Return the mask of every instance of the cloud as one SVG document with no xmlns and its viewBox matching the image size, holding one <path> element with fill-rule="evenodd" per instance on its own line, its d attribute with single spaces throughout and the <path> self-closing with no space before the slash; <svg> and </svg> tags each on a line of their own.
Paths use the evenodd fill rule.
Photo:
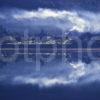
<svg viewBox="0 0 100 100">
<path fill-rule="evenodd" d="M 24 62 L 15 62 L 18 64 L 12 63 L 14 64 L 8 64 L 3 67 L 1 71 L 0 69 L 0 82 L 3 81 L 10 82 L 8 83 L 15 84 L 30 84 L 34 85 L 36 84 L 40 86 L 41 87 L 46 86 L 44 87 L 52 86 L 58 84 L 58 85 L 77 84 L 83 84 L 96 81 L 100 81 L 99 76 L 100 78 L 100 62 L 96 61 L 93 61 L 89 64 L 84 63 L 81 61 L 77 62 L 67 63 L 56 62 L 58 63 L 56 65 L 50 64 L 52 65 L 43 66 L 40 72 L 36 72 L 35 69 L 35 64 L 27 64 Z M 44 9 L 40 9 L 33 11 L 20 10 L 16 9 L 18 10 L 13 10 L 8 12 L 4 12 L 0 13 L 0 22 L 4 23 L 6 26 L 8 23 L 8 26 L 13 25 L 10 27 L 14 26 L 16 29 L 18 25 L 22 29 L 25 25 L 28 26 L 34 27 L 43 26 L 45 30 L 46 25 L 47 26 L 57 27 L 61 29 L 63 31 L 73 31 L 75 30 L 79 32 L 100 32 L 100 13 L 96 13 L 85 11 L 74 11 L 58 10 Z M 81 78 L 81 82 L 80 80 Z"/>
<path fill-rule="evenodd" d="M 100 65 L 99 67 L 100 63 L 98 61 L 94 61 L 89 64 L 84 63 L 80 61 L 79 62 L 75 62 L 67 64 L 66 63 L 66 67 L 65 65 L 63 69 L 63 66 L 62 69 L 64 73 L 59 73 L 60 72 L 56 70 L 59 70 L 59 66 L 58 69 L 56 69 L 54 73 L 49 76 L 48 75 L 48 74 L 43 76 L 31 77 L 19 76 L 15 77 L 13 81 L 16 83 L 25 84 L 39 85 L 41 87 L 50 87 L 56 85 L 66 85 L 70 84 L 68 85 L 74 84 L 79 85 L 84 84 L 84 85 L 88 83 L 92 83 L 92 82 L 96 81 L 100 82 Z M 65 68 L 64 70 L 65 67 L 68 71 L 67 67 L 69 66 L 71 68 L 71 72 L 70 70 L 68 74 L 67 70 L 66 73 L 64 72 Z M 58 76 L 56 73 L 56 72 L 58 72 Z M 47 73 L 49 73 L 48 71 Z M 81 82 L 80 80 L 81 78 Z"/>
<path fill-rule="evenodd" d="M 64 85 L 69 84 L 73 81 L 71 80 L 68 81 L 64 78 L 46 78 L 48 77 L 38 78 L 27 77 L 23 77 L 19 76 L 21 77 L 17 77 L 13 80 L 18 83 L 19 81 L 21 85 L 22 84 L 27 84 L 38 85 L 40 87 L 50 87 L 56 85 Z"/>
<path fill-rule="evenodd" d="M 19 62 L 11 64 L 9 64 L 2 68 L 2 70 L 0 70 L 0 82 L 3 82 L 3 84 L 9 83 L 10 84 L 16 85 L 21 84 L 25 84 L 38 85 L 40 87 L 51 87 L 57 85 L 73 85 L 73 84 L 77 86 L 78 85 L 84 85 L 96 81 L 100 82 L 100 65 L 99 67 L 100 63 L 99 61 L 93 61 L 89 64 L 84 63 L 81 61 L 77 62 L 67 63 L 63 62 L 57 62 L 57 64 L 56 65 L 52 63 L 46 64 L 48 65 L 41 66 L 41 70 L 37 72 L 35 69 L 35 64 L 32 63 L 31 65 L 24 62 Z"/>
<path fill-rule="evenodd" d="M 63 31 L 77 31 L 82 33 L 83 32 L 100 32 L 100 13 L 96 13 L 87 11 L 76 11 L 78 10 L 74 11 L 60 10 L 46 9 L 42 9 L 42 8 L 40 9 L 31 11 L 23 10 L 18 10 L 20 9 L 14 10 L 15 9 L 8 11 L 10 12 L 2 12 L 2 14 L 0 14 L 0 16 L 5 16 L 6 18 L 5 23 L 7 23 L 14 24 L 15 28 L 18 26 L 22 27 L 27 26 L 35 27 L 42 26 L 43 26 L 45 30 L 45 26 L 49 26 L 56 27 L 62 30 Z"/>
<path fill-rule="evenodd" d="M 64 17 L 65 14 L 70 15 L 72 14 L 69 12 L 64 11 L 60 11 L 54 10 L 55 11 L 48 9 L 38 9 L 38 11 L 24 11 L 20 14 L 14 14 L 13 17 L 17 19 L 24 19 L 37 18 L 43 18 L 44 19 L 49 17 L 58 18 L 56 17 L 60 18 Z"/>
<path fill-rule="evenodd" d="M 38 9 L 38 11 L 24 11 L 21 13 L 22 12 L 13 15 L 13 19 L 14 18 L 21 21 L 21 20 L 25 19 L 23 20 L 33 20 L 33 24 L 34 23 L 34 19 L 37 21 L 35 22 L 39 24 L 39 22 L 43 24 L 42 25 L 44 24 L 49 25 L 49 24 L 53 25 L 53 24 L 58 27 L 64 30 L 64 31 L 68 29 L 68 27 L 71 31 L 75 30 L 81 32 L 83 32 L 85 28 L 85 24 L 86 24 L 84 20 L 78 16 L 79 15 L 75 12 L 65 11 L 66 10 L 60 11 L 56 10 L 44 9 Z"/>
</svg>

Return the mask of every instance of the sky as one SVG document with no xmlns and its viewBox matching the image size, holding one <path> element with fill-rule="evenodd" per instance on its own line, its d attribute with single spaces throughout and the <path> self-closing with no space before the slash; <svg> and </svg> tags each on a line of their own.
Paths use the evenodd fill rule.
<svg viewBox="0 0 100 100">
<path fill-rule="evenodd" d="M 99 9 L 100 11 L 99 1 L 97 0 L 69 0 L 29 0 L 14 0 L 12 1 L 0 0 L 0 19 L 1 25 L 3 25 L 7 30 L 17 32 L 21 32 L 25 30 L 25 27 L 33 33 L 39 33 L 41 30 L 42 29 L 46 30 L 47 32 L 54 33 L 62 32 L 71 31 L 86 32 L 99 33 L 100 29 L 100 23 L 99 25 L 100 18 L 100 14 Z"/>
<path fill-rule="evenodd" d="M 44 8 L 48 8 L 63 9 L 80 9 L 92 11 L 96 12 L 100 11 L 100 5 L 99 7 L 100 1 L 98 0 L 16 0 L 18 1 L 14 0 L 0 0 L 0 7 L 13 7 L 27 9 L 33 9 Z"/>
<path fill-rule="evenodd" d="M 8 63 L 8 64 L 4 66 L 0 65 L 0 99 L 3 100 L 12 100 L 11 98 L 19 100 L 34 100 L 32 99 L 39 100 L 48 100 L 46 99 L 51 100 L 52 99 L 57 100 L 66 99 L 70 100 L 74 100 L 74 98 L 78 100 L 90 100 L 88 99 L 95 100 L 100 100 L 100 78 L 99 80 L 100 74 L 100 66 L 99 68 L 100 62 L 95 60 L 88 64 L 85 64 L 87 63 L 81 61 L 77 62 L 67 63 L 58 61 L 58 62 L 51 62 L 43 66 L 42 65 L 42 69 L 39 73 L 34 71 L 35 65 L 34 63 L 27 64 L 27 63 L 19 61 L 19 62 Z M 72 32 L 76 31 L 80 34 L 84 34 L 87 32 L 89 32 L 93 34 L 100 34 L 100 1 L 98 0 L 0 0 L 0 25 L 2 25 L 8 30 L 12 32 L 21 32 L 25 30 L 26 28 L 30 30 L 32 33 L 38 33 L 43 29 L 50 33 L 56 33 L 56 35 L 60 34 L 62 32 Z M 3 82 L 3 87 L 2 85 Z"/>
<path fill-rule="evenodd" d="M 15 0 L 11 1 L 5 0 L 0 0 L 0 19 L 1 25 L 11 32 L 19 32 L 21 35 L 21 32 L 28 28 L 30 31 L 31 29 L 32 34 L 36 33 L 40 33 L 42 28 L 43 29 L 47 31 L 46 32 L 57 35 L 60 34 L 68 32 L 76 31 L 80 34 L 85 34 L 83 33 L 89 32 L 93 34 L 99 34 L 100 32 L 100 22 L 99 24 L 100 19 L 99 4 L 97 0 L 87 0 L 89 1 L 83 0 L 37 0 Z M 61 66 L 55 65 L 58 66 L 56 72 L 58 73 L 62 70 L 63 70 L 63 74 L 61 76 L 65 75 L 65 76 L 64 80 L 62 77 L 60 78 L 57 75 L 58 79 L 55 78 L 51 79 L 51 81 L 48 80 L 48 77 L 44 77 L 40 80 L 41 79 L 37 79 L 41 76 L 41 74 L 37 74 L 37 78 L 35 79 L 31 79 L 33 78 L 26 76 L 28 77 L 21 76 L 20 75 L 21 72 L 17 73 L 20 68 L 16 69 L 18 71 L 15 71 L 12 67 L 11 69 L 12 73 L 9 73 L 9 68 L 7 69 L 1 69 L 7 74 L 5 77 L 9 76 L 7 75 L 12 76 L 10 77 L 12 80 L 13 72 L 15 72 L 15 76 L 13 80 L 16 82 L 17 81 L 21 81 L 23 84 L 23 80 L 26 83 L 30 83 L 35 84 L 35 83 L 40 85 L 42 83 L 43 86 L 48 85 L 46 86 L 51 85 L 56 83 L 60 84 L 59 78 L 60 80 L 61 78 L 61 83 L 64 84 L 71 83 L 74 81 L 75 83 L 79 77 L 87 75 L 89 74 L 95 74 L 97 81 L 98 79 L 98 73 L 99 69 L 98 67 L 99 63 L 95 61 L 91 63 L 89 64 L 91 65 L 87 65 L 81 61 L 77 63 L 78 64 L 74 63 L 70 64 L 62 65 L 63 68 L 60 69 L 60 67 Z M 69 76 L 71 79 L 69 77 L 67 81 L 65 73 L 68 69 L 67 68 L 64 72 L 65 66 L 70 66 L 72 67 L 72 70 Z M 95 66 L 96 64 L 96 68 L 94 69 L 91 69 L 92 71 L 89 71 L 90 69 L 90 66 Z M 91 78 L 93 76 L 91 75 L 90 79 L 85 82 L 93 80 L 94 82 L 95 78 Z M 46 76 L 47 72 L 45 71 L 43 71 L 44 75 L 42 76 Z M 6 65 L 9 66 L 16 66 L 16 64 L 11 64 L 13 65 Z M 30 65 L 30 67 L 29 72 L 32 67 L 32 65 Z M 47 73 L 52 72 L 53 69 L 51 68 L 51 72 L 49 71 Z M 97 71 L 93 73 L 93 71 L 94 70 L 96 70 Z M 3 71 L 1 71 L 1 73 L 3 76 Z M 23 65 L 22 63 L 20 64 L 19 62 L 19 65 Z M 75 72 L 73 69 L 76 69 Z M 88 66 L 87 68 L 84 66 Z M 27 68 L 28 67 L 26 67 L 25 72 Z M 76 75 L 74 78 L 74 74 Z M 53 75 L 49 76 L 52 77 Z M 76 66 L 76 68 L 73 67 Z M 56 74 L 54 73 L 53 73 L 54 75 Z M 0 77 L 2 78 L 4 76 Z M 26 80 L 30 79 L 29 80 L 29 81 Z"/>
</svg>

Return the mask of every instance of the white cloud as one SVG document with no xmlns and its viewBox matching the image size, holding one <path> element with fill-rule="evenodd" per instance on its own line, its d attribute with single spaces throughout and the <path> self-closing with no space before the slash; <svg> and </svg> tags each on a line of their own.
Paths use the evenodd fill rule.
<svg viewBox="0 0 100 100">
<path fill-rule="evenodd" d="M 44 9 L 40 9 L 37 11 L 23 11 L 19 13 L 15 14 L 13 14 L 13 18 L 14 18 L 21 21 L 21 20 L 25 19 L 23 20 L 31 20 L 32 22 L 32 19 L 34 24 L 34 19 L 37 18 L 37 22 L 36 23 L 40 24 L 42 22 L 42 26 L 43 24 L 50 25 L 48 24 L 54 25 L 62 29 L 64 30 L 62 31 L 66 31 L 68 29 L 71 31 L 75 30 L 81 32 L 83 32 L 84 31 L 86 26 L 86 21 L 85 23 L 84 19 L 80 18 L 78 14 L 76 12 L 66 11 L 67 10 L 60 11 L 56 10 Z M 51 21 L 50 19 L 51 17 Z M 40 20 L 40 23 L 39 22 Z"/>
<path fill-rule="evenodd" d="M 23 12 L 19 14 L 19 13 L 13 15 L 14 18 L 19 19 L 24 19 L 22 18 L 28 19 L 36 17 L 37 18 L 44 18 L 53 17 L 54 18 L 59 17 L 59 18 L 64 16 L 66 13 L 65 11 L 59 12 L 61 11 L 56 11 L 55 9 L 55 11 L 48 9 L 38 9 L 38 11 L 23 11 Z M 68 14 L 68 13 L 67 12 L 67 14 Z M 69 14 L 70 14 L 70 13 L 69 12 Z"/>
<path fill-rule="evenodd" d="M 3 68 L 0 71 L 0 81 L 5 80 L 12 80 L 14 84 L 18 84 L 16 83 L 23 84 L 37 84 L 40 86 L 51 86 L 57 84 L 64 84 L 62 85 L 71 84 L 79 84 L 79 79 L 81 78 L 85 79 L 81 82 L 84 83 L 91 82 L 96 81 L 94 80 L 100 81 L 100 62 L 94 61 L 92 63 L 88 64 L 86 64 L 80 61 L 81 62 L 75 63 L 65 64 L 61 65 L 59 64 L 55 66 L 57 67 L 44 67 L 47 69 L 44 69 L 40 72 L 39 73 L 33 72 L 33 65 L 35 66 L 34 64 L 30 66 L 29 64 L 28 67 L 22 64 L 19 64 L 17 67 L 17 64 L 11 65 L 10 63 L 9 67 L 7 64 L 7 67 Z M 20 25 L 28 24 L 26 25 L 37 26 L 39 25 L 44 26 L 55 26 L 59 28 L 64 31 L 71 31 L 75 30 L 79 32 L 100 32 L 100 13 L 95 13 L 84 11 L 68 11 L 64 10 L 62 11 L 58 10 L 44 9 L 38 9 L 40 10 L 32 11 L 19 10 L 15 13 L 14 11 L 13 13 L 9 12 L 9 14 L 10 16 L 5 17 L 7 16 L 4 14 L 0 14 L 0 20 L 1 20 L 5 18 L 9 23 L 13 23 L 18 22 L 18 24 L 22 23 L 24 23 Z M 23 65 L 24 67 L 24 68 L 22 67 Z"/>
<path fill-rule="evenodd" d="M 13 17 L 17 19 L 24 19 L 22 18 L 28 19 L 36 17 L 37 18 L 49 18 L 47 17 L 60 18 L 65 17 L 65 14 L 67 16 L 71 16 L 74 14 L 68 11 L 63 11 L 65 10 L 61 11 L 48 9 L 39 9 L 36 11 L 21 11 L 21 13 L 14 14 Z"/>
<path fill-rule="evenodd" d="M 100 32 L 100 13 L 95 13 L 87 11 L 74 11 L 60 10 L 46 9 L 42 9 L 42 8 L 40 9 L 31 11 L 23 10 L 18 10 L 20 9 L 14 10 L 14 8 L 12 12 L 12 10 L 8 12 L 2 12 L 0 15 L 0 19 L 6 18 L 5 22 L 6 24 L 6 21 L 12 24 L 16 24 L 14 25 L 16 28 L 17 24 L 22 26 L 20 27 L 24 27 L 25 25 L 30 26 L 46 26 L 58 27 L 59 28 L 63 31 L 73 31 L 75 30 L 79 32 Z"/>
<path fill-rule="evenodd" d="M 84 63 L 80 61 L 79 62 L 73 63 L 64 63 L 56 64 L 55 66 L 51 67 L 51 65 L 49 65 L 42 67 L 41 68 L 40 72 L 37 72 L 35 71 L 33 65 L 35 64 L 29 65 L 22 65 L 25 63 L 11 64 L 10 64 L 4 67 L 0 72 L 0 82 L 4 81 L 6 84 L 6 82 L 12 84 L 16 85 L 19 84 L 27 84 L 38 85 L 40 87 L 50 87 L 56 85 L 67 85 L 71 84 L 78 85 L 90 83 L 95 81 L 99 81 L 100 83 L 100 62 L 98 61 L 94 61 L 89 64 Z M 80 78 L 82 79 L 80 82 Z"/>
<path fill-rule="evenodd" d="M 60 73 L 56 70 L 59 70 L 59 68 L 54 71 L 54 73 L 53 73 L 49 76 L 48 77 L 48 73 L 50 73 L 51 72 L 47 72 L 43 77 L 41 73 L 41 75 L 36 77 L 32 76 L 31 77 L 29 76 L 30 77 L 24 76 L 18 76 L 14 77 L 13 82 L 17 84 L 28 84 L 37 85 L 41 87 L 50 87 L 54 85 L 63 85 L 74 84 L 78 85 L 90 83 L 96 81 L 100 81 L 100 65 L 99 67 L 100 63 L 96 61 L 91 62 L 93 63 L 87 64 L 80 61 L 76 63 L 65 64 L 67 65 L 65 66 L 69 66 L 71 69 L 71 70 L 68 74 L 66 70 L 66 72 L 67 73 Z M 83 80 L 79 81 L 80 78 L 83 78 Z M 65 69 L 62 68 L 63 71 L 65 71 Z M 59 73 L 58 75 L 56 73 L 58 72 Z"/>
<path fill-rule="evenodd" d="M 86 67 L 85 69 L 86 65 L 86 64 L 81 62 L 81 61 L 77 63 L 70 63 L 70 65 L 76 70 L 72 71 L 72 73 L 68 76 L 73 79 L 73 78 L 77 78 L 76 79 L 81 77 L 85 75 L 86 73 Z"/>
<path fill-rule="evenodd" d="M 60 28 L 64 31 L 68 30 L 71 31 L 75 30 L 79 32 L 100 32 L 100 13 L 96 13 L 85 11 L 75 11 L 59 10 L 43 9 L 39 9 L 35 11 L 18 11 L 18 13 L 13 13 L 12 17 L 13 15 L 13 19 L 14 18 L 21 21 L 22 20 L 29 20 L 33 21 L 33 25 L 34 23 L 34 18 L 36 21 L 36 23 L 40 24 L 44 25 L 42 24 L 48 25 L 52 25 L 56 26 Z M 51 21 L 50 19 L 51 17 Z"/>
<path fill-rule="evenodd" d="M 61 77 L 56 78 L 58 77 L 54 78 L 49 78 L 45 77 L 37 78 L 28 77 L 24 77 L 18 76 L 20 77 L 15 77 L 14 80 L 16 82 L 20 82 L 20 84 L 26 84 L 39 85 L 41 87 L 50 87 L 54 85 L 62 85 L 60 84 L 64 85 L 69 84 L 73 81 L 71 80 L 68 81 L 64 78 L 59 78 Z"/>
</svg>

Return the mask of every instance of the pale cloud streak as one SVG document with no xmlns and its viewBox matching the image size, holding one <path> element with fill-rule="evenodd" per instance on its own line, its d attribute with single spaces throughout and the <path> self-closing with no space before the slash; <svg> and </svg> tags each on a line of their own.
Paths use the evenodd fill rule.
<svg viewBox="0 0 100 100">
<path fill-rule="evenodd" d="M 24 20 L 22 19 L 27 20 L 34 20 L 36 18 L 41 22 L 42 19 L 44 22 L 44 24 L 50 25 L 48 24 L 52 22 L 56 26 L 60 28 L 64 31 L 66 31 L 68 28 L 70 32 L 71 31 L 75 30 L 81 32 L 83 32 L 84 31 L 86 26 L 86 22 L 81 18 L 79 16 L 76 12 L 66 11 L 65 10 L 61 11 L 56 10 L 44 9 L 38 9 L 38 11 L 24 11 L 21 13 L 14 14 L 13 17 L 14 18 L 18 20 Z M 51 17 L 51 21 L 50 19 Z"/>
<path fill-rule="evenodd" d="M 20 11 L 17 13 L 13 13 L 13 15 L 12 15 L 14 19 L 22 21 L 23 20 L 29 20 L 33 21 L 33 25 L 34 24 L 34 20 L 38 19 L 36 20 L 39 20 L 35 22 L 39 24 L 39 22 L 41 23 L 42 21 L 42 25 L 44 24 L 49 25 L 53 25 L 58 27 L 64 31 L 75 31 L 73 30 L 80 32 L 100 32 L 100 13 L 96 13 L 85 11 L 72 11 L 60 10 L 44 9 L 40 8 L 42 9 L 39 9 L 35 11 Z"/>
<path fill-rule="evenodd" d="M 21 84 L 25 84 L 38 85 L 40 87 L 51 87 L 55 85 L 73 85 L 73 84 L 77 86 L 78 85 L 86 84 L 91 83 L 96 81 L 100 82 L 100 62 L 98 61 L 93 61 L 89 64 L 87 64 L 81 61 L 77 62 L 67 63 L 57 64 L 55 66 L 51 67 L 50 65 L 42 67 L 41 68 L 40 72 L 36 72 L 34 68 L 36 67 L 34 66 L 33 68 L 33 64 L 31 65 L 24 65 L 24 67 L 22 67 L 23 65 L 23 63 L 13 64 L 9 64 L 3 68 L 2 69 L 0 72 L 0 82 L 4 81 L 5 83 L 3 84 L 6 84 L 6 82 L 10 84 L 16 85 Z M 81 78 L 81 82 L 80 80 Z"/>
<path fill-rule="evenodd" d="M 10 11 L 10 10 L 6 12 L 2 12 L 0 15 L 0 20 L 4 19 L 5 17 L 5 24 L 6 22 L 9 23 L 14 24 L 14 25 L 16 29 L 17 24 L 22 27 L 26 26 L 24 25 L 33 27 L 35 26 L 37 27 L 39 26 L 43 26 L 45 30 L 45 26 L 49 26 L 56 27 L 60 29 L 64 32 L 65 31 L 69 32 L 72 31 L 76 31 L 81 33 L 88 32 L 97 33 L 95 32 L 100 32 L 100 13 L 96 13 L 87 11 L 73 11 L 61 10 L 45 9 L 40 8 L 40 9 L 31 11 L 23 10 L 18 10 L 20 9 L 14 10 L 14 9 Z M 20 24 L 21 23 L 23 24 Z"/>
</svg>

